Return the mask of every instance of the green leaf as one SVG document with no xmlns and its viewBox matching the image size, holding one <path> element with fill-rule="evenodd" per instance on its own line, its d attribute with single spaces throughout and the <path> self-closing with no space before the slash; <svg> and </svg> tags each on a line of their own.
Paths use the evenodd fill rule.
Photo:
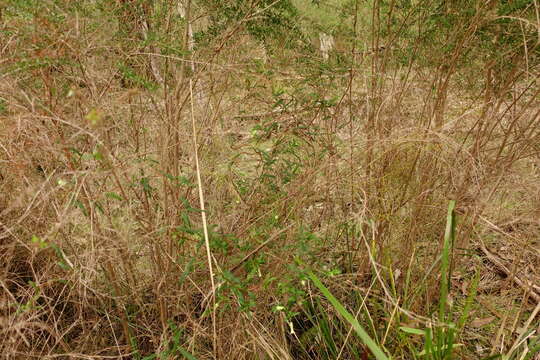
<svg viewBox="0 0 540 360">
<path fill-rule="evenodd" d="M 121 196 L 114 192 L 109 192 L 105 194 L 106 197 L 117 200 L 122 201 L 123 201 L 123 198 Z"/>
<path fill-rule="evenodd" d="M 86 116 L 85 118 L 89 123 L 92 127 L 96 127 L 100 125 L 102 122 L 103 116 L 102 112 L 98 109 L 92 109 Z"/>
<path fill-rule="evenodd" d="M 187 199 L 183 197 L 180 197 L 180 200 L 183 204 L 187 211 L 192 212 L 199 212 L 197 213 L 203 212 L 203 210 L 196 208 L 192 207 Z"/>
<path fill-rule="evenodd" d="M 148 177 L 143 177 L 140 179 L 140 183 L 146 193 L 149 194 L 154 190 L 150 183 L 150 181 Z"/>
<path fill-rule="evenodd" d="M 532 359 L 533 356 L 539 352 L 540 352 L 540 342 L 533 345 L 532 344 L 530 348 L 529 349 L 529 353 L 525 356 L 524 360 L 527 360 Z"/>
<path fill-rule="evenodd" d="M 400 330 L 406 333 L 425 336 L 426 332 L 426 331 L 419 329 L 407 327 L 399 327 Z"/>
<path fill-rule="evenodd" d="M 39 246 L 40 249 L 44 249 L 48 247 L 48 243 L 42 239 L 34 235 L 33 235 L 31 239 L 31 242 Z"/>
<path fill-rule="evenodd" d="M 178 350 L 186 359 L 191 360 L 197 360 L 194 356 L 182 347 L 180 346 L 178 346 Z"/>
<path fill-rule="evenodd" d="M 100 152 L 96 151 L 95 150 L 92 154 L 92 155 L 94 159 L 94 160 L 99 161 L 103 160 L 103 156 Z"/>
</svg>

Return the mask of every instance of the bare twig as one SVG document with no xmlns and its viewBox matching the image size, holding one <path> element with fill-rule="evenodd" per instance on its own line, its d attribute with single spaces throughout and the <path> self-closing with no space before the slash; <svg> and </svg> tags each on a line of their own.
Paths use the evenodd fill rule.
<svg viewBox="0 0 540 360">
<path fill-rule="evenodd" d="M 505 266 L 500 258 L 494 254 L 489 251 L 482 240 L 480 240 L 480 247 L 482 251 L 486 256 L 488 260 L 496 266 L 509 277 L 518 285 L 525 291 L 529 294 L 530 297 L 534 299 L 538 303 L 540 303 L 540 295 L 537 291 L 539 290 L 532 282 L 525 280 L 520 279 L 519 277 L 515 275 Z"/>
</svg>

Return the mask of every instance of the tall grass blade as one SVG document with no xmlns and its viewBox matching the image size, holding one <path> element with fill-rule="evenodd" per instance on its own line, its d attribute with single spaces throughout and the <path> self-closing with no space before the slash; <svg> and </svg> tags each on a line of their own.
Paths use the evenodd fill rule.
<svg viewBox="0 0 540 360">
<path fill-rule="evenodd" d="M 332 294 L 322 283 L 317 276 L 308 270 L 307 273 L 309 277 L 315 285 L 322 293 L 328 300 L 336 310 L 342 316 L 349 322 L 365 345 L 367 346 L 374 355 L 377 360 L 387 360 L 389 359 L 382 350 L 373 340 L 354 317 L 352 314 L 348 312 L 345 308 Z"/>
<path fill-rule="evenodd" d="M 447 219 L 441 262 L 441 284 L 439 304 L 439 321 L 445 321 L 447 300 L 449 288 L 450 268 L 450 253 L 454 243 L 455 233 L 455 216 L 454 212 L 455 208 L 455 201 L 451 200 L 448 207 Z"/>
<path fill-rule="evenodd" d="M 462 330 L 468 318 L 470 311 L 473 302 L 476 297 L 477 291 L 480 275 L 477 270 L 470 286 L 469 293 L 465 302 L 465 306 L 464 306 L 462 314 L 458 322 L 457 327 L 458 331 Z"/>
</svg>

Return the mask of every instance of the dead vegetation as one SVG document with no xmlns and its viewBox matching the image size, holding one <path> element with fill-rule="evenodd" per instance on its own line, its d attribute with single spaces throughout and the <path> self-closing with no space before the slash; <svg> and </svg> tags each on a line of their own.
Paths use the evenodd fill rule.
<svg viewBox="0 0 540 360">
<path fill-rule="evenodd" d="M 492 20 L 493 2 L 478 2 L 476 15 L 454 24 L 445 41 L 452 44 L 443 57 L 435 45 L 412 35 L 403 39 L 395 35 L 405 27 L 421 26 L 428 9 L 394 14 L 397 25 L 387 32 L 380 0 L 355 12 L 372 12 L 367 50 L 354 43 L 360 29 L 342 33 L 338 41 L 345 50 L 330 51 L 328 61 L 290 28 L 258 43 L 250 31 L 275 4 L 258 1 L 246 2 L 244 10 L 213 32 L 207 31 L 221 2 L 187 1 L 181 18 L 173 2 L 48 1 L 38 2 L 10 1 L 0 9 L 0 352 L 7 359 L 171 359 L 194 356 L 198 359 L 368 359 L 371 355 L 305 275 L 305 266 L 314 269 L 336 296 L 394 359 L 411 359 L 422 350 L 421 338 L 406 339 L 399 326 L 423 329 L 435 327 L 445 319 L 437 319 L 441 281 L 440 263 L 448 200 L 457 200 L 456 242 L 452 246 L 449 301 L 449 313 L 458 319 L 474 291 L 469 319 L 460 334 L 454 357 L 475 359 L 501 353 L 508 359 L 535 359 L 539 333 L 540 259 L 538 236 L 540 228 L 540 128 L 538 20 L 526 18 L 537 2 L 522 10 L 522 41 L 508 47 L 498 60 L 480 52 L 475 34 Z M 350 13 L 342 26 L 361 26 Z M 479 52 L 471 64 L 464 54 Z"/>
</svg>

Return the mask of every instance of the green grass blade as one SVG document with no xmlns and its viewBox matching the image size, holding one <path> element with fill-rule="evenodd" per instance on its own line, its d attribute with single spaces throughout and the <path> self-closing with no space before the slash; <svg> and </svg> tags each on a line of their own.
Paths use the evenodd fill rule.
<svg viewBox="0 0 540 360">
<path fill-rule="evenodd" d="M 470 285 L 470 289 L 467 297 L 463 311 L 458 322 L 457 328 L 460 332 L 466 324 L 472 305 L 477 294 L 477 290 L 479 282 L 480 276 L 479 271 L 476 271 L 475 275 Z"/>
<path fill-rule="evenodd" d="M 358 322 L 353 315 L 348 312 L 345 308 L 330 292 L 322 283 L 317 276 L 310 271 L 307 271 L 308 276 L 322 293 L 338 312 L 342 316 L 349 322 L 356 332 L 360 338 L 362 340 L 375 356 L 377 360 L 389 360 L 382 350 L 373 340 Z"/>
<path fill-rule="evenodd" d="M 426 335 L 426 331 L 419 329 L 407 327 L 402 326 L 398 328 L 400 329 L 400 330 L 406 333 L 417 335 L 425 336 Z"/>
<path fill-rule="evenodd" d="M 437 358 L 441 358 L 444 359 L 444 357 L 441 357 L 440 353 L 447 350 L 452 350 L 458 347 L 461 347 L 465 345 L 461 344 L 452 344 L 451 346 L 445 345 L 444 345 L 440 348 L 432 348 L 428 351 L 424 350 L 417 354 L 419 355 L 417 356 L 424 356 L 429 355 L 433 356 L 433 355 L 437 354 Z"/>
<path fill-rule="evenodd" d="M 455 232 L 455 217 L 454 213 L 455 205 L 455 201 L 453 200 L 449 202 L 446 227 L 441 261 L 441 284 L 439 304 L 439 313 L 440 321 L 445 321 L 447 300 L 449 288 L 450 268 L 450 252 L 454 242 Z"/>
</svg>

